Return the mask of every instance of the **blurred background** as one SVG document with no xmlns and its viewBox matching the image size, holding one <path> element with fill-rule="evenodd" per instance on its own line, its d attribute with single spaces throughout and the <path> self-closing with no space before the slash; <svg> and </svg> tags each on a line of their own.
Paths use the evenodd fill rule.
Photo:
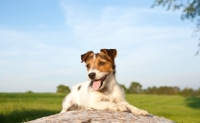
<svg viewBox="0 0 200 123">
<path fill-rule="evenodd" d="M 200 42 L 199 28 L 200 22 L 199 18 L 200 8 L 200 4 L 199 0 L 185 0 L 181 1 L 169 0 L 157 0 L 139 1 L 127 0 L 123 1 L 117 0 L 44 0 L 36 0 L 32 1 L 22 0 L 14 1 L 0 0 L 0 104 L 0 121 L 7 122 L 21 122 L 52 114 L 58 113 L 61 109 L 61 104 L 62 100 L 71 87 L 76 84 L 82 82 L 87 81 L 87 72 L 84 63 L 81 64 L 81 55 L 91 50 L 98 53 L 102 48 L 110 49 L 115 48 L 118 52 L 116 59 L 117 73 L 116 77 L 121 86 L 125 89 L 128 101 L 132 104 L 149 111 L 156 115 L 163 116 L 179 122 L 200 122 L 200 97 L 200 58 L 199 54 Z"/>
<path fill-rule="evenodd" d="M 53 1 L 55 0 L 31 1 L 22 0 L 16 1 L 11 1 L 1 0 L 0 5 L 0 39 L 1 43 L 0 48 L 0 92 L 23 92 L 30 90 L 37 92 L 55 92 L 57 84 L 65 84 L 71 87 L 73 85 L 87 80 L 86 70 L 85 65 L 81 63 L 80 55 L 85 53 L 90 50 L 97 52 L 102 48 L 117 48 L 118 54 L 116 59 L 117 71 L 117 76 L 118 82 L 129 86 L 131 81 L 139 81 L 145 88 L 151 86 L 178 86 L 181 88 L 189 87 L 195 89 L 200 88 L 200 73 L 199 56 L 193 57 L 198 49 L 197 45 L 199 42 L 198 37 L 193 36 L 195 24 L 188 20 L 181 20 L 181 15 L 182 11 L 174 11 L 172 10 L 166 11 L 167 7 L 150 7 L 154 4 L 154 0 L 150 0 L 145 2 L 141 1 L 133 1 L 129 0 L 123 1 L 101 0 L 89 1 L 91 0 L 83 1 L 79 0 L 73 1 Z"/>
</svg>

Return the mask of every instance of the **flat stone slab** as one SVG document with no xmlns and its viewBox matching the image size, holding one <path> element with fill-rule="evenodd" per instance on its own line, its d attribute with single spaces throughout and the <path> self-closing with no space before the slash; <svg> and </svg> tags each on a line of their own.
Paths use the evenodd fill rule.
<svg viewBox="0 0 200 123">
<path fill-rule="evenodd" d="M 84 111 L 70 111 L 65 113 L 52 115 L 47 117 L 40 118 L 32 121 L 26 122 L 29 123 L 175 123 L 175 122 L 165 118 L 151 115 L 147 116 L 137 115 L 127 112 L 104 111 L 94 110 L 88 110 Z"/>
</svg>

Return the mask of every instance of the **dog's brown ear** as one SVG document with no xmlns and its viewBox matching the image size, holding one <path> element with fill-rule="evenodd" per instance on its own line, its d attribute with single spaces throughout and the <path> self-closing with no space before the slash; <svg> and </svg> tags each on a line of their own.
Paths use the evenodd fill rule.
<svg viewBox="0 0 200 123">
<path fill-rule="evenodd" d="M 83 62 L 87 62 L 86 61 L 91 54 L 94 54 L 93 51 L 89 51 L 86 53 L 81 55 L 81 61 L 82 59 L 81 63 Z"/>
<path fill-rule="evenodd" d="M 117 55 L 117 50 L 115 49 L 102 49 L 99 51 L 110 57 L 112 61 L 113 60 L 114 60 Z"/>
</svg>

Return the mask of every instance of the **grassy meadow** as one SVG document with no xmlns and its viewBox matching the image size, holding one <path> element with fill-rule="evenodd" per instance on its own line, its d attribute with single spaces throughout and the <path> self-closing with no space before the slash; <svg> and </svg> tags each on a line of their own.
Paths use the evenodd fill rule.
<svg viewBox="0 0 200 123">
<path fill-rule="evenodd" d="M 0 122 L 3 123 L 18 123 L 31 120 L 45 116 L 47 116 L 58 113 L 61 111 L 61 104 L 63 97 L 64 99 L 65 94 L 47 93 L 0 93 Z M 129 94 L 125 96 L 129 103 L 133 104 L 133 105 L 145 110 L 149 111 L 149 113 L 159 116 L 165 117 L 169 119 L 173 120 L 179 123 L 200 123 L 200 97 L 185 97 L 176 95 L 172 96 L 162 95 L 144 95 L 140 94 L 140 95 Z"/>
</svg>

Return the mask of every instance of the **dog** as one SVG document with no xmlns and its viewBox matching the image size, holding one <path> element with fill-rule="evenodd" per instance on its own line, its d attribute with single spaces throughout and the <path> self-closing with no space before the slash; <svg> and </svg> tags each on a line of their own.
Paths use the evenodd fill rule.
<svg viewBox="0 0 200 123">
<path fill-rule="evenodd" d="M 78 84 L 73 87 L 71 91 L 64 99 L 62 105 L 62 109 L 61 113 L 74 110 L 89 110 L 93 109 L 98 110 L 106 110 L 119 111 L 126 112 L 126 111 L 139 115 L 148 115 L 148 112 L 144 110 L 139 109 L 129 104 L 125 99 L 123 90 L 117 82 L 116 80 L 115 73 L 116 73 L 115 66 L 115 59 L 117 55 L 117 50 L 115 49 L 101 49 L 100 52 L 95 54 L 92 50 L 82 55 L 81 56 L 81 60 L 86 63 L 86 66 L 88 74 L 89 81 L 84 82 Z"/>
</svg>

